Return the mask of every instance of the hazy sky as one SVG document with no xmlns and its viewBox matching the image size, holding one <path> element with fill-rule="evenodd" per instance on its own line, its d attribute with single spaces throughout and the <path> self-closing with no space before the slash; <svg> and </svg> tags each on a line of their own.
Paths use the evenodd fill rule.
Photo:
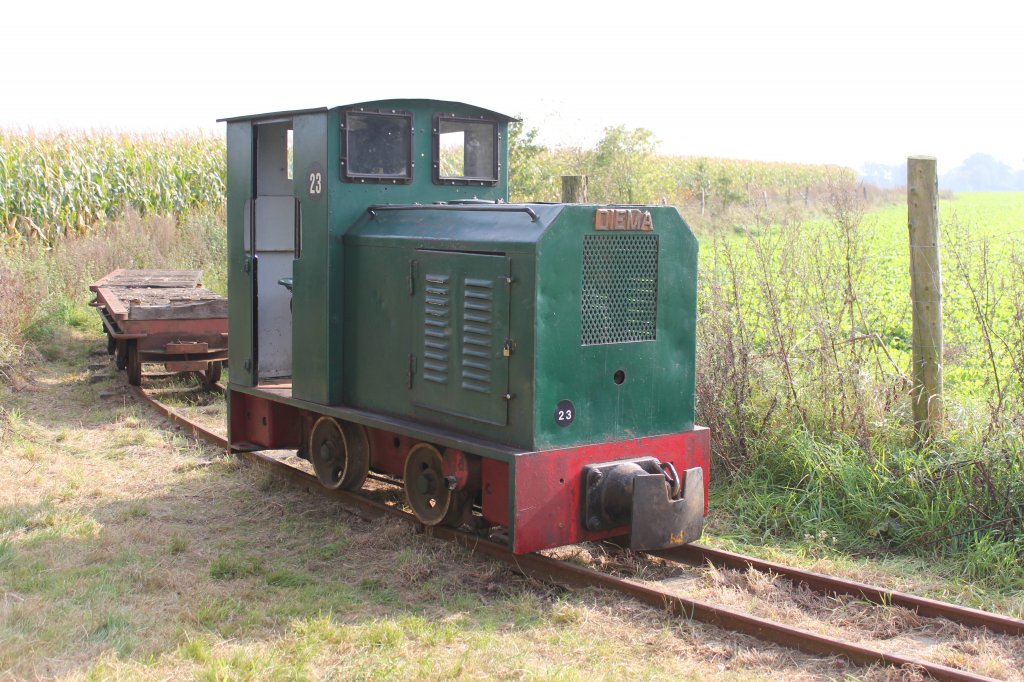
<svg viewBox="0 0 1024 682">
<path fill-rule="evenodd" d="M 390 0 L 280 3 L 193 1 L 166 3 L 103 1 L 70 3 L 15 0 L 0 8 L 0 126 L 47 128 L 217 129 L 216 117 L 398 97 L 424 97 L 465 101 L 522 117 L 549 142 L 591 145 L 608 125 L 651 128 L 667 153 L 860 165 L 869 160 L 896 164 L 912 153 L 935 155 L 946 170 L 973 152 L 987 152 L 1015 166 L 1024 168 L 1024 22 L 1008 2 L 750 2 L 660 2 L 425 2 Z"/>
</svg>

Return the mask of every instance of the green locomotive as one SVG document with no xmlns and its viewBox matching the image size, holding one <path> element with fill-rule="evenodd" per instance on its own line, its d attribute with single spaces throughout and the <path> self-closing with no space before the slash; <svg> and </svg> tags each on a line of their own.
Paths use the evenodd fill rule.
<svg viewBox="0 0 1024 682">
<path fill-rule="evenodd" d="M 512 551 L 523 552 L 626 534 L 638 550 L 675 546 L 699 538 L 706 512 L 709 442 L 707 430 L 693 424 L 697 257 L 697 241 L 674 207 L 508 204 L 508 116 L 461 103 L 429 100 L 388 100 L 344 106 L 229 118 L 227 122 L 229 278 L 229 437 L 234 448 L 295 449 L 310 460 L 325 487 L 359 488 L 371 471 L 403 479 L 410 507 L 424 524 L 464 525 L 507 538 Z"/>
</svg>

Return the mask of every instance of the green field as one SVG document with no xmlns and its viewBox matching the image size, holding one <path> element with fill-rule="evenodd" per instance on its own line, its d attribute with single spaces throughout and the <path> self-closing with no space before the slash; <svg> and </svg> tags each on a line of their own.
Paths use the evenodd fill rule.
<svg viewBox="0 0 1024 682">
<path fill-rule="evenodd" d="M 740 543 L 786 538 L 810 546 L 817 544 L 852 552 L 903 551 L 959 557 L 964 576 L 1019 590 L 1024 586 L 1024 504 L 1024 447 L 1021 439 L 1024 386 L 1024 309 L 1018 292 L 1024 290 L 1024 194 L 966 194 L 941 202 L 945 343 L 944 355 L 946 428 L 936 439 L 919 447 L 909 414 L 911 326 L 906 207 L 894 206 L 861 215 L 855 204 L 834 201 L 831 217 L 793 222 L 762 222 L 730 234 L 702 240 L 698 376 L 699 411 L 712 428 L 718 463 L 717 506 L 729 511 Z"/>
<path fill-rule="evenodd" d="M 108 131 L 13 132 L 0 129 L 0 240 L 7 242 L 32 238 L 50 244 L 65 236 L 82 234 L 109 218 L 119 215 L 129 208 L 142 213 L 180 215 L 197 208 L 223 203 L 225 188 L 225 156 L 223 139 L 209 135 L 185 133 L 154 135 L 133 135 Z"/>
</svg>

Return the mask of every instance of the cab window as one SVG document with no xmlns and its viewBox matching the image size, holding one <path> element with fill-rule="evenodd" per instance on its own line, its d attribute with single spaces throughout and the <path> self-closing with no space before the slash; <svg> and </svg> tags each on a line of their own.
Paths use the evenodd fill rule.
<svg viewBox="0 0 1024 682">
<path fill-rule="evenodd" d="M 498 130 L 496 122 L 472 118 L 438 114 L 435 118 L 434 179 L 438 184 L 470 184 L 493 185 L 498 181 Z"/>
<path fill-rule="evenodd" d="M 409 182 L 412 177 L 411 149 L 412 133 L 412 119 L 410 114 L 402 112 L 379 112 L 349 111 L 343 113 L 342 132 L 342 177 L 349 182 Z"/>
</svg>

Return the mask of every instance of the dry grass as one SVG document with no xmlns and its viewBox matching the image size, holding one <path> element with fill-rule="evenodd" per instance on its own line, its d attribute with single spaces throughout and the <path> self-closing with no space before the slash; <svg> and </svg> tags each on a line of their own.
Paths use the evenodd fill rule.
<svg viewBox="0 0 1024 682">
<path fill-rule="evenodd" d="M 92 297 L 87 286 L 116 268 L 167 268 L 204 270 L 203 285 L 222 294 L 226 291 L 224 220 L 222 209 L 195 211 L 180 220 L 158 215 L 141 216 L 132 210 L 86 233 L 61 240 L 51 246 L 37 241 L 9 242 L 0 239 L 0 381 L 15 383 L 21 380 L 19 366 L 39 353 L 48 359 L 60 353 L 59 338 L 66 328 L 93 329 L 99 324 L 94 312 L 85 305 Z"/>
<path fill-rule="evenodd" d="M 720 605 L 806 630 L 858 643 L 864 646 L 963 669 L 1000 679 L 1024 681 L 1024 651 L 1018 638 L 996 635 L 937 619 L 928 619 L 902 607 L 881 607 L 855 598 L 826 596 L 794 585 L 776 575 L 750 569 L 742 571 L 713 567 L 693 568 L 673 562 L 627 552 L 612 551 L 604 545 L 588 544 L 546 552 L 552 556 L 648 583 L 655 583 L 682 596 Z M 917 594 L 929 594 L 937 598 L 956 593 L 955 583 L 933 572 L 942 566 L 908 571 L 908 562 L 887 564 L 865 560 L 808 561 L 774 548 L 764 548 L 765 557 L 788 565 L 799 565 L 821 572 Z M 1008 594 L 1005 598 L 975 605 L 1019 617 L 1022 606 L 1020 599 Z M 868 672 L 857 670 L 871 679 L 887 679 L 891 671 L 875 670 Z M 897 679 L 917 679 L 914 674 L 903 671 Z M 768 658 L 773 654 L 758 650 Z M 977 601 L 963 598 L 954 601 Z"/>
<path fill-rule="evenodd" d="M 11 474 L 0 485 L 0 679 L 361 679 L 366 678 L 567 679 L 813 679 L 842 677 L 848 672 L 839 662 L 815 660 L 698 624 L 680 623 L 656 611 L 605 593 L 557 591 L 393 523 L 367 523 L 326 501 L 268 482 L 263 475 L 185 437 L 119 390 L 124 379 L 107 369 L 86 371 L 102 341 L 96 336 L 71 334 L 57 359 L 37 366 L 20 389 L 0 385 L 0 467 Z M 173 391 L 187 403 L 188 388 L 160 378 Z M 182 405 L 182 409 L 208 409 L 214 405 Z"/>
<path fill-rule="evenodd" d="M 775 576 L 752 570 L 742 571 L 709 568 L 701 570 L 702 580 L 696 585 L 687 582 L 688 595 L 807 630 L 855 642 L 865 646 L 969 670 L 1000 679 L 1023 680 L 1024 654 L 1019 638 L 998 635 L 961 626 L 939 619 L 922 618 L 912 611 L 898 607 L 881 607 L 849 597 L 829 597 L 796 586 Z"/>
</svg>

